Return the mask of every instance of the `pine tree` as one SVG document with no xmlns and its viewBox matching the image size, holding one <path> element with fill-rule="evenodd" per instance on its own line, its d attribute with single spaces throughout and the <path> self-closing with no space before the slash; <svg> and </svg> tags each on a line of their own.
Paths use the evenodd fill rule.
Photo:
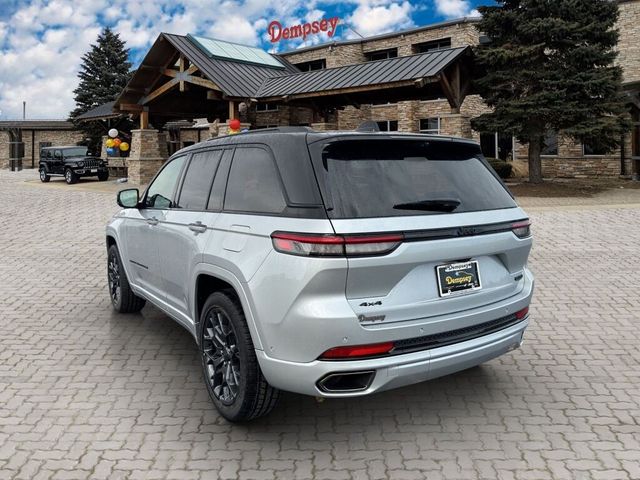
<svg viewBox="0 0 640 480">
<path fill-rule="evenodd" d="M 532 183 L 542 182 L 541 160 L 540 156 L 545 134 L 549 131 L 561 132 L 577 141 L 585 141 L 600 148 L 613 149 L 620 141 L 621 135 L 628 126 L 627 112 L 621 87 L 622 69 L 614 65 L 618 35 L 615 25 L 618 15 L 617 3 L 609 0 L 497 0 L 499 6 L 479 7 L 482 18 L 477 28 L 491 39 L 489 43 L 476 48 L 476 57 L 480 75 L 475 82 L 480 94 L 493 111 L 472 120 L 473 129 L 485 132 L 501 131 L 512 134 L 520 141 L 529 145 L 529 178 Z"/>
<path fill-rule="evenodd" d="M 95 122 L 75 122 L 75 118 L 91 109 L 117 98 L 131 77 L 131 64 L 128 59 L 129 51 L 119 35 L 107 27 L 99 35 L 95 44 L 91 45 L 90 49 L 82 58 L 82 62 L 78 76 L 80 80 L 79 85 L 74 91 L 76 107 L 70 114 L 71 119 L 89 138 L 90 148 L 98 151 L 102 135 L 106 134 L 103 127 Z"/>
</svg>

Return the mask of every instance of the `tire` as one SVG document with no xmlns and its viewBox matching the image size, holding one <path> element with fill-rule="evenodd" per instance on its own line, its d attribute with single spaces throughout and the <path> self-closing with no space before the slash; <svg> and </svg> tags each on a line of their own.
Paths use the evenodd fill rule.
<svg viewBox="0 0 640 480">
<path fill-rule="evenodd" d="M 114 309 L 119 313 L 135 313 L 140 311 L 144 306 L 146 301 L 133 293 L 130 286 L 124 270 L 122 264 L 118 249 L 116 245 L 111 245 L 108 250 L 107 274 L 108 278 L 109 294 Z"/>
<path fill-rule="evenodd" d="M 45 167 L 41 167 L 39 171 L 39 174 L 41 182 L 45 183 L 49 182 L 51 178 L 50 175 L 47 174 Z"/>
<path fill-rule="evenodd" d="M 74 184 L 78 181 L 78 177 L 71 169 L 67 168 L 65 171 L 65 180 L 68 185 Z"/>
<path fill-rule="evenodd" d="M 109 178 L 109 173 L 108 171 L 106 172 L 102 172 L 98 173 L 98 180 L 101 181 L 107 181 Z"/>
<path fill-rule="evenodd" d="M 212 293 L 204 304 L 200 318 L 198 337 L 204 378 L 210 397 L 220 414 L 230 422 L 244 422 L 266 415 L 272 411 L 278 400 L 280 391 L 270 386 L 266 381 L 260 369 L 244 314 L 239 301 L 232 291 Z"/>
</svg>

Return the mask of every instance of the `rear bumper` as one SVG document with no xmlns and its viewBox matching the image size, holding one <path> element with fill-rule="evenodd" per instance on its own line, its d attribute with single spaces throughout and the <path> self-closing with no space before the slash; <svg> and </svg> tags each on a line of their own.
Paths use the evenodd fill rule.
<svg viewBox="0 0 640 480">
<path fill-rule="evenodd" d="M 316 361 L 305 363 L 292 362 L 271 358 L 263 351 L 256 351 L 260 365 L 265 377 L 272 386 L 288 391 L 315 396 L 330 397 L 355 397 L 421 382 L 469 368 L 502 355 L 520 346 L 524 332 L 528 325 L 528 317 L 521 322 L 494 333 L 448 346 L 400 355 L 373 359 L 345 361 Z M 350 372 L 376 372 L 368 387 L 362 390 L 337 393 L 331 393 L 321 390 L 318 386 L 318 381 L 331 374 Z"/>
</svg>

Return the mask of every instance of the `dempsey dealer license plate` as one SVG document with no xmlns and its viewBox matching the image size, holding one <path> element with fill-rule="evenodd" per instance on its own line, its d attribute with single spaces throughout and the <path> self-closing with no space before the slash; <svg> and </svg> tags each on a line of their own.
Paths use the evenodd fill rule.
<svg viewBox="0 0 640 480">
<path fill-rule="evenodd" d="M 438 281 L 439 295 L 442 297 L 470 292 L 481 289 L 481 284 L 478 261 L 463 262 L 441 265 L 436 267 Z"/>
</svg>

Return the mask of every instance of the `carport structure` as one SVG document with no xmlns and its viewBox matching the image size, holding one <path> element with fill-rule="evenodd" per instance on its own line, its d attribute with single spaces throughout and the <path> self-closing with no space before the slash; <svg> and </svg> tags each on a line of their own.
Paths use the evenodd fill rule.
<svg viewBox="0 0 640 480">
<path fill-rule="evenodd" d="M 258 48 L 189 35 L 185 36 L 161 33 L 114 105 L 112 111 L 138 117 L 140 129 L 133 132 L 129 170 L 134 182 L 145 183 L 166 155 L 166 141 L 159 130 L 168 122 L 206 118 L 215 122 L 211 135 L 225 134 L 228 130 L 227 121 L 240 117 L 244 128 L 250 128 L 248 114 L 260 103 L 286 105 L 292 109 L 307 109 L 311 111 L 313 125 L 320 129 L 332 128 L 332 112 L 351 106 L 358 108 L 364 104 L 413 100 L 448 99 L 452 114 L 458 113 L 466 95 L 470 94 L 473 63 L 470 47 L 453 48 L 308 72 L 302 72 L 278 55 L 268 53 Z M 138 162 L 152 159 L 155 168 L 141 168 Z"/>
</svg>

